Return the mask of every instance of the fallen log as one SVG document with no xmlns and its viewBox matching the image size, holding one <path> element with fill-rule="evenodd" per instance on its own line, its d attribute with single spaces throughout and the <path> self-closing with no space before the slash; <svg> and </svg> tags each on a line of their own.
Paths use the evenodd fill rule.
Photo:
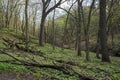
<svg viewBox="0 0 120 80">
<path fill-rule="evenodd" d="M 28 66 L 32 67 L 45 68 L 56 69 L 54 70 L 62 71 L 64 74 L 71 75 L 71 73 L 75 75 L 79 76 L 80 79 L 85 80 L 97 80 L 95 78 L 91 78 L 86 76 L 84 76 L 79 73 L 78 73 L 75 71 L 73 69 L 70 65 L 64 65 L 66 66 L 60 65 L 62 66 L 58 65 L 49 65 L 43 64 L 33 63 L 22 60 L 19 59 L 15 57 L 8 53 L 1 50 L 0 51 L 1 53 L 7 55 L 17 61 L 19 62 L 15 62 L 9 61 L 11 62 L 7 61 L 4 62 L 8 63 L 20 65 Z M 1 61 L 3 62 L 5 61 Z"/>
<path fill-rule="evenodd" d="M 3 41 L 6 43 L 3 43 L 3 44 L 11 49 L 14 49 L 12 48 L 16 49 L 16 47 L 19 51 L 20 50 L 31 53 L 35 55 L 43 56 L 43 52 L 39 51 L 36 51 L 31 49 L 27 49 L 19 45 L 24 43 L 18 43 L 12 40 L 3 38 Z"/>
<path fill-rule="evenodd" d="M 40 67 L 43 68 L 41 67 L 54 69 L 58 70 L 62 70 L 63 72 L 64 68 L 63 66 L 58 66 L 50 65 L 38 64 L 39 63 L 35 64 L 37 63 L 32 63 L 22 60 L 19 59 L 13 56 L 12 55 L 1 50 L 0 49 L 1 54 L 3 54 L 7 55 L 15 60 L 19 62 L 20 63 L 11 62 L 11 59 L 9 62 L 8 60 L 4 62 L 11 63 L 19 65 L 31 66 L 36 67 Z M 5 61 L 0 61 L 3 62 Z"/>
<path fill-rule="evenodd" d="M 39 51 L 31 50 L 32 49 L 27 49 L 18 45 L 19 44 L 15 44 L 16 48 L 23 51 L 31 53 L 36 55 L 43 56 L 43 52 Z"/>
<path fill-rule="evenodd" d="M 45 65 L 41 64 L 43 65 L 31 63 L 30 64 L 24 63 L 25 64 L 21 63 L 23 64 L 19 63 L 11 62 L 6 61 L 8 62 L 4 61 L 0 61 L 1 62 L 3 62 L 17 65 L 22 65 L 32 67 L 45 68 L 55 69 L 56 70 L 61 71 L 65 74 L 67 75 L 71 75 L 71 72 L 73 72 L 73 74 L 78 76 L 80 79 L 85 80 L 97 80 L 95 78 L 91 78 L 84 76 L 79 73 L 78 73 L 72 69 L 70 70 L 69 71 L 67 67 L 67 69 L 62 66 L 49 65 Z M 69 67 L 69 69 L 70 69 L 70 68 Z"/>
<path fill-rule="evenodd" d="M 88 67 L 85 66 L 81 66 L 79 63 L 70 61 L 58 60 L 54 60 L 57 62 L 66 64 L 70 65 L 77 66 L 80 68 L 82 68 L 83 69 Z"/>
</svg>

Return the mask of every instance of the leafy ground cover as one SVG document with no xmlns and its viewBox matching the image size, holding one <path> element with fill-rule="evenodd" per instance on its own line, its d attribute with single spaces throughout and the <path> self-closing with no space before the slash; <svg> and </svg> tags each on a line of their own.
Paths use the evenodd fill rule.
<svg viewBox="0 0 120 80">
<path fill-rule="evenodd" d="M 43 53 L 44 57 L 42 56 L 34 55 L 30 53 L 25 52 L 20 50 L 15 49 L 6 51 L 13 56 L 21 60 L 27 61 L 30 62 L 34 62 L 30 60 L 33 56 L 34 58 L 34 60 L 41 64 L 52 65 L 61 65 L 65 66 L 70 65 L 65 63 L 73 63 L 75 64 L 70 64 L 73 70 L 80 74 L 84 76 L 93 78 L 97 80 L 105 80 L 103 79 L 107 77 L 112 79 L 110 80 L 120 80 L 120 58 L 118 57 L 111 57 L 111 63 L 105 63 L 101 62 L 101 60 L 96 58 L 95 55 L 96 54 L 92 52 L 90 53 L 91 61 L 87 62 L 85 59 L 85 53 L 86 52 L 82 51 L 82 57 L 78 57 L 75 50 L 68 49 L 64 49 L 64 51 L 60 48 L 59 47 L 55 47 L 55 50 L 53 50 L 52 45 L 46 43 L 44 47 L 39 47 L 36 43 L 39 41 L 36 39 L 31 40 L 35 43 L 30 43 L 30 47 L 29 48 L 37 51 L 41 51 Z M 47 68 L 29 67 L 27 65 L 27 67 L 23 65 L 19 65 L 8 63 L 3 62 L 1 61 L 5 61 L 9 60 L 14 61 L 14 59 L 4 54 L 0 54 L 0 75 L 4 77 L 0 77 L 0 79 L 5 80 L 7 80 L 6 77 L 11 79 L 18 80 L 80 80 L 79 76 L 72 73 L 72 71 L 70 75 L 65 74 L 61 71 L 56 70 Z M 20 40 L 15 37 L 14 38 L 15 33 L 14 32 L 8 33 L 7 34 L 6 30 L 2 30 L 4 31 L 1 31 L 2 35 L 0 35 L 1 36 L 0 41 L 0 49 L 6 48 L 3 43 L 2 37 L 14 39 L 17 41 L 19 41 Z M 59 63 L 53 62 L 53 60 L 56 61 L 65 61 L 61 63 Z M 20 34 L 17 36 L 21 36 Z M 20 45 L 23 46 L 24 48 L 24 45 Z M 9 38 L 8 36 L 9 34 Z"/>
</svg>

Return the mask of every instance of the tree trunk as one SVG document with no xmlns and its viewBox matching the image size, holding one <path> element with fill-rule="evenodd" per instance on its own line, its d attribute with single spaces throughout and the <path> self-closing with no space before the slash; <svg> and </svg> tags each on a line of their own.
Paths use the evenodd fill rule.
<svg viewBox="0 0 120 80">
<path fill-rule="evenodd" d="M 28 11 L 27 13 L 28 9 L 28 2 L 30 1 L 26 0 L 25 3 L 25 19 L 26 21 L 25 26 L 25 30 L 26 38 L 25 43 L 26 41 L 25 46 L 25 48 L 28 49 L 29 37 L 28 33 L 29 35 L 28 30 Z"/>
<path fill-rule="evenodd" d="M 35 23 L 36 19 L 36 15 L 34 15 L 33 20 L 33 36 L 35 36 L 35 31 L 36 21 Z"/>
<path fill-rule="evenodd" d="M 33 36 L 35 36 L 35 32 L 36 22 L 36 12 L 33 18 Z"/>
<path fill-rule="evenodd" d="M 85 27 L 85 40 L 86 52 L 86 60 L 89 61 L 90 60 L 89 49 L 90 44 L 89 43 L 89 30 L 91 19 L 92 14 L 91 16 L 92 12 L 92 10 L 94 6 L 95 0 L 93 0 L 90 7 L 89 11 L 88 20 L 87 26 L 83 26 Z M 84 21 L 84 23 L 85 23 L 85 22 Z"/>
<path fill-rule="evenodd" d="M 54 9 L 53 15 L 52 28 L 53 33 L 52 37 L 53 41 L 52 39 L 53 50 L 55 50 L 55 22 L 54 24 L 55 20 L 54 22 L 55 15 L 55 11 Z"/>
<path fill-rule="evenodd" d="M 43 9 L 41 21 L 40 27 L 39 40 L 39 44 L 40 46 L 44 46 L 44 42 L 43 44 L 44 38 L 44 33 L 45 21 L 46 17 L 45 10 Z"/>
<path fill-rule="evenodd" d="M 42 0 L 42 6 L 43 4 L 42 8 L 43 6 L 42 15 L 40 26 L 39 40 L 39 44 L 40 46 L 44 46 L 43 40 L 44 42 L 44 32 L 45 22 L 47 15 L 60 5 L 61 5 L 62 0 L 59 0 L 56 4 L 49 8 L 48 9 L 50 2 L 51 4 L 51 0 Z"/>
<path fill-rule="evenodd" d="M 100 32 L 99 34 L 100 31 L 98 29 L 97 41 L 97 45 L 96 52 L 96 56 L 99 60 L 100 59 L 100 55 L 98 54 L 100 54 L 99 50 L 100 52 L 100 40 L 99 36 Z"/>
<path fill-rule="evenodd" d="M 35 36 L 36 28 L 36 19 L 37 11 L 37 7 L 36 5 L 35 10 L 33 14 L 34 15 L 33 18 L 33 36 Z"/>
<path fill-rule="evenodd" d="M 115 32 L 111 31 L 111 41 L 112 49 L 114 46 L 114 33 Z"/>
<path fill-rule="evenodd" d="M 106 21 L 106 0 L 100 0 L 100 24 L 99 22 L 100 28 L 100 43 L 101 47 L 102 59 L 103 62 L 110 62 L 110 60 L 107 48 L 107 33 L 106 26 L 107 28 Z"/>
<path fill-rule="evenodd" d="M 86 60 L 89 61 L 90 60 L 89 49 L 89 35 L 87 31 L 85 40 L 86 52 Z"/>
<path fill-rule="evenodd" d="M 5 18 L 6 19 L 5 22 L 5 27 L 8 28 L 9 28 L 8 25 L 8 16 L 9 12 L 8 14 L 9 6 L 9 0 L 8 0 L 7 5 L 6 13 Z"/>
<path fill-rule="evenodd" d="M 78 16 L 77 23 L 78 21 L 77 27 L 77 31 L 78 29 L 77 34 L 77 42 L 78 46 L 77 44 L 78 51 L 77 52 L 78 56 L 81 56 L 81 14 L 80 9 L 82 8 L 80 8 L 82 4 L 81 4 L 80 0 L 78 0 Z"/>
</svg>

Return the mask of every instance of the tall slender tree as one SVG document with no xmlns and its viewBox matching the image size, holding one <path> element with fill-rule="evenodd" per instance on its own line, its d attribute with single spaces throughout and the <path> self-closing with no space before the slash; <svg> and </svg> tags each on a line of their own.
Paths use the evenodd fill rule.
<svg viewBox="0 0 120 80">
<path fill-rule="evenodd" d="M 52 39 L 54 40 L 52 40 L 53 50 L 55 50 L 55 19 L 54 21 L 55 17 L 55 14 L 56 10 L 54 9 L 53 13 L 52 26 L 52 33 L 53 31 L 52 35 Z M 56 1 L 55 2 L 56 4 Z"/>
<path fill-rule="evenodd" d="M 89 55 L 89 46 L 91 45 L 89 44 L 89 27 L 90 27 L 90 23 L 91 23 L 91 17 L 93 16 L 91 14 L 92 14 L 92 11 L 94 6 L 95 0 L 93 0 L 89 9 L 89 12 L 88 12 L 88 20 L 87 20 L 87 24 L 85 25 L 85 23 L 83 18 L 83 25 L 84 25 L 84 34 L 85 34 L 86 59 L 88 61 L 90 60 L 90 55 Z M 83 9 L 82 10 L 83 10 Z M 82 11 L 83 12 L 83 11 Z M 83 16 L 84 16 L 84 15 Z"/>
<path fill-rule="evenodd" d="M 78 0 L 77 0 L 78 6 L 77 10 L 78 12 L 77 18 L 78 16 L 77 21 L 77 49 L 78 47 L 77 52 L 78 56 L 81 56 L 81 26 L 82 28 L 81 21 L 81 8 L 83 0 L 82 1 Z"/>
<path fill-rule="evenodd" d="M 35 31 L 36 27 L 36 22 L 37 10 L 38 10 L 37 7 L 39 6 L 34 6 L 36 7 L 32 9 L 34 10 L 33 13 L 33 36 L 35 36 L 35 35 L 36 29 Z"/>
<path fill-rule="evenodd" d="M 28 4 L 29 0 L 25 0 L 25 28 L 26 40 L 25 39 L 26 45 L 25 43 L 25 48 L 28 49 L 29 36 L 28 33 L 29 35 L 28 30 L 29 32 L 28 25 Z"/>
</svg>

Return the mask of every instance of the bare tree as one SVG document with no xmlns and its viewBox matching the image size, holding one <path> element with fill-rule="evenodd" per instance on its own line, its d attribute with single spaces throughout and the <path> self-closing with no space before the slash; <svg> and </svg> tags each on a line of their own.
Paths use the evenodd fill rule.
<svg viewBox="0 0 120 80">
<path fill-rule="evenodd" d="M 44 40 L 44 33 L 45 21 L 48 14 L 60 5 L 61 5 L 61 4 L 63 0 L 59 0 L 55 5 L 49 8 L 48 8 L 51 2 L 51 0 L 42 0 L 42 14 L 40 26 L 39 40 L 39 45 L 41 46 L 45 45 L 43 44 Z"/>
</svg>

